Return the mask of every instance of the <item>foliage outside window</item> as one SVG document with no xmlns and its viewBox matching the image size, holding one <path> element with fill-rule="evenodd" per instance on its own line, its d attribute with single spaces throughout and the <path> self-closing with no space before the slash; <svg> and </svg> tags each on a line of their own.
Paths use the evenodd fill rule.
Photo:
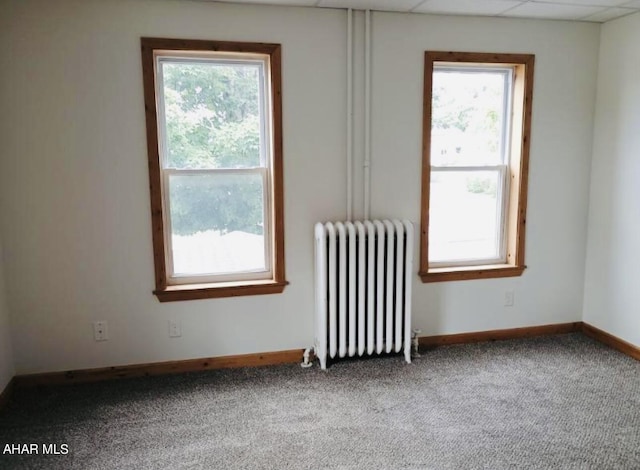
<svg viewBox="0 0 640 470">
<path fill-rule="evenodd" d="M 284 277 L 282 185 L 282 153 L 280 67 L 280 45 L 144 38 L 141 40 L 145 94 L 156 284 L 155 294 L 162 301 L 282 292 L 285 284 Z"/>
<path fill-rule="evenodd" d="M 525 268 L 524 257 L 528 166 L 532 100 L 534 55 L 440 52 L 427 51 L 425 55 L 421 240 L 420 276 L 424 282 L 515 276 L 521 275 Z"/>
</svg>

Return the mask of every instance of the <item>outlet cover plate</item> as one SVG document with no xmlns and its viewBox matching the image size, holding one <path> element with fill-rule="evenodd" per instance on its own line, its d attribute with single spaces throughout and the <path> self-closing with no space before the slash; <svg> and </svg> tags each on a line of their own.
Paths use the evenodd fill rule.
<svg viewBox="0 0 640 470">
<path fill-rule="evenodd" d="M 93 323 L 94 337 L 95 341 L 106 341 L 109 339 L 108 332 L 108 325 L 106 321 L 97 321 Z"/>
<path fill-rule="evenodd" d="M 169 337 L 181 337 L 181 324 L 179 320 L 169 320 L 168 324 L 169 328 Z"/>
<path fill-rule="evenodd" d="M 505 292 L 504 301 L 504 306 L 509 307 L 513 307 L 514 305 L 515 299 L 515 295 L 514 291 L 507 291 Z"/>
</svg>

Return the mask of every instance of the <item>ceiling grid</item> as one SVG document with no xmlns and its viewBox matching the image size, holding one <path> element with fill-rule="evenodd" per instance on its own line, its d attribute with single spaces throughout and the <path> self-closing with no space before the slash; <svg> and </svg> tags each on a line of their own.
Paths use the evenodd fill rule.
<svg viewBox="0 0 640 470">
<path fill-rule="evenodd" d="M 421 13 L 428 14 L 459 15 L 545 19 L 595 22 L 602 23 L 640 11 L 640 0 L 215 0 L 230 3 L 264 4 L 347 9 Z"/>
</svg>

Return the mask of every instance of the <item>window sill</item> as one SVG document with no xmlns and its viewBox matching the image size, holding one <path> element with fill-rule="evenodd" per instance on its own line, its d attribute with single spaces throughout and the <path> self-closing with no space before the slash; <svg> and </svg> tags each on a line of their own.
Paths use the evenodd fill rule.
<svg viewBox="0 0 640 470">
<path fill-rule="evenodd" d="M 419 274 L 423 283 L 467 280 L 510 277 L 516 277 L 521 276 L 527 266 L 518 266 L 506 264 L 499 264 L 497 265 L 467 266 L 463 267 L 454 267 L 432 268 L 425 272 L 421 271 Z"/>
<path fill-rule="evenodd" d="M 153 292 L 158 298 L 160 302 L 165 302 L 228 297 L 273 294 L 282 293 L 288 282 L 284 281 L 279 282 L 271 280 L 263 281 L 257 281 L 198 284 L 174 285 Z"/>
</svg>

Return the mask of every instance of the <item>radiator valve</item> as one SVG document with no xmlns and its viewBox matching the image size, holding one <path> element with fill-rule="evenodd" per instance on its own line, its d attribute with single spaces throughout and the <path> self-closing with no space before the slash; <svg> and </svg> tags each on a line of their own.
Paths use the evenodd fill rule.
<svg viewBox="0 0 640 470">
<path fill-rule="evenodd" d="M 301 367 L 306 368 L 313 366 L 313 364 L 310 360 L 310 356 L 311 350 L 313 348 L 308 348 L 304 351 L 303 356 L 303 362 L 301 363 Z"/>
<path fill-rule="evenodd" d="M 412 358 L 416 358 L 421 356 L 419 352 L 419 335 L 423 332 L 419 329 L 413 329 L 412 332 L 412 351 L 411 356 Z"/>
</svg>

